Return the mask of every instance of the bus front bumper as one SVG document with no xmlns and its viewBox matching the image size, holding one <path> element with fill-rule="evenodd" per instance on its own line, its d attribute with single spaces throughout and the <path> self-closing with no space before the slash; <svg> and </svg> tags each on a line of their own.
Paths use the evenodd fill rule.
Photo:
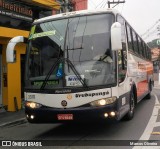
<svg viewBox="0 0 160 149">
<path fill-rule="evenodd" d="M 102 119 L 100 120 L 107 119 L 118 119 L 118 115 L 116 103 L 114 103 L 112 104 L 100 107 L 83 107 L 75 108 L 61 109 L 57 108 L 43 107 L 36 109 L 32 109 L 28 107 L 25 107 L 25 112 L 27 120 L 31 123 L 57 123 L 55 122 L 62 123 L 67 122 L 78 121 L 85 122 L 94 120 L 95 121 L 98 119 Z"/>
</svg>

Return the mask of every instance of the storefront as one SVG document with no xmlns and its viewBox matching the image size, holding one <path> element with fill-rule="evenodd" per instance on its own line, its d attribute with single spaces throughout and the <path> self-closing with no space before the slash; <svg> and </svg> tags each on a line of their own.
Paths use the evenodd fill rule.
<svg viewBox="0 0 160 149">
<path fill-rule="evenodd" d="M 0 0 L 0 107 L 4 106 L 6 107 L 8 111 L 14 111 L 17 109 L 15 108 L 21 109 L 22 104 L 21 106 L 23 95 L 23 74 L 24 70 L 20 68 L 24 68 L 24 64 L 26 45 L 23 43 L 17 45 L 16 48 L 16 63 L 11 64 L 7 64 L 6 61 L 6 48 L 9 41 L 11 39 L 16 36 L 23 36 L 27 38 L 28 37 L 30 28 L 33 21 L 35 19 L 49 15 L 51 15 L 53 9 L 59 9 L 58 5 L 60 5 L 52 0 Z"/>
<path fill-rule="evenodd" d="M 73 11 L 86 10 L 88 7 L 88 0 L 56 0 L 57 2 L 61 4 L 62 8 L 61 6 L 60 10 L 56 11 L 57 10 L 53 10 L 53 14 L 55 14 Z"/>
</svg>

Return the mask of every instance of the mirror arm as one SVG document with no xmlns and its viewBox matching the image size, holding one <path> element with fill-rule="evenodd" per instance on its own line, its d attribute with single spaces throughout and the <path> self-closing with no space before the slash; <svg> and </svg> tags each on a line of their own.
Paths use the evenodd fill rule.
<svg viewBox="0 0 160 149">
<path fill-rule="evenodd" d="M 16 44 L 20 43 L 21 42 L 25 42 L 28 40 L 22 36 L 17 36 L 13 38 L 9 41 L 9 42 L 6 49 L 6 59 L 7 63 L 11 63 L 15 62 L 14 55 L 15 52 L 14 52 Z"/>
</svg>

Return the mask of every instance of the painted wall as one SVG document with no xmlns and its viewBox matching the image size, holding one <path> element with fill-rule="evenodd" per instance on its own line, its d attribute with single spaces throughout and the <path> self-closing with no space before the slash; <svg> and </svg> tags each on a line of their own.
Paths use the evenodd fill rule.
<svg viewBox="0 0 160 149">
<path fill-rule="evenodd" d="M 84 10 L 88 8 L 88 3 L 87 5 L 88 1 L 89 0 L 73 0 L 73 3 L 75 3 L 75 11 L 82 10 Z"/>
<path fill-rule="evenodd" d="M 17 44 L 15 48 L 16 52 L 16 63 L 8 64 L 6 62 L 6 48 L 9 41 L 13 37 L 21 35 L 21 36 L 28 37 L 29 33 L 30 32 L 26 31 L 14 29 L 2 27 L 0 27 L 0 44 L 2 44 L 2 81 L 2 99 L 3 105 L 8 107 L 8 111 L 15 111 L 14 97 L 16 97 L 18 106 L 18 109 L 21 109 L 21 61 L 20 56 L 21 54 L 25 54 L 26 46 L 24 43 L 21 43 Z"/>
<path fill-rule="evenodd" d="M 11 63 L 7 64 L 7 69 L 8 73 L 7 71 L 8 85 L 8 111 L 15 111 L 15 107 L 14 98 L 16 98 L 18 106 L 18 109 L 21 109 L 21 99 L 22 101 L 21 96 L 21 61 L 20 56 L 21 54 L 25 54 L 26 45 L 24 44 L 17 44 L 16 48 L 15 46 L 16 54 L 16 63 Z"/>
<path fill-rule="evenodd" d="M 2 102 L 3 106 L 7 106 L 8 104 L 8 90 L 7 86 L 4 85 L 4 83 L 6 83 L 4 79 L 4 75 L 7 74 L 7 70 L 6 55 L 6 45 L 7 47 L 6 43 L 4 44 L 3 42 L 3 45 L 1 40 L 0 42 L 2 45 Z"/>
</svg>

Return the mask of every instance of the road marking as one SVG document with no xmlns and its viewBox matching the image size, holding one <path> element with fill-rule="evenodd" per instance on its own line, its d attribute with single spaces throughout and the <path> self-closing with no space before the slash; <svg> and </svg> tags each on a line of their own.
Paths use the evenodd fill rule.
<svg viewBox="0 0 160 149">
<path fill-rule="evenodd" d="M 0 123 L 0 127 L 2 127 L 14 125 L 18 124 L 25 123 L 27 122 L 26 118 L 20 118 L 22 119 L 18 119 L 14 121 L 8 122 L 1 124 Z"/>
<path fill-rule="evenodd" d="M 158 114 L 160 107 L 159 108 L 160 103 L 156 94 L 153 93 L 153 94 L 155 98 L 155 103 L 153 111 L 150 119 L 142 135 L 139 140 L 149 140 L 150 136 L 153 131 L 154 127 L 158 125 L 159 123 L 160 122 L 156 122 L 158 115 Z M 131 149 L 159 149 L 159 146 L 136 146 Z"/>
<path fill-rule="evenodd" d="M 153 132 L 150 134 L 155 135 L 160 135 L 160 132 Z"/>
</svg>

